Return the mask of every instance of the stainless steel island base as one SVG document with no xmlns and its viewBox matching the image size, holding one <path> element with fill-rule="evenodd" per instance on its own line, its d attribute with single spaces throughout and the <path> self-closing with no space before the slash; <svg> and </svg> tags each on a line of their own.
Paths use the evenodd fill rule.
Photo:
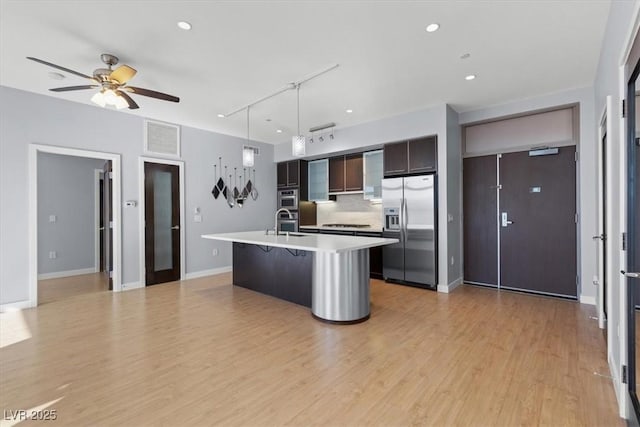
<svg viewBox="0 0 640 427">
<path fill-rule="evenodd" d="M 335 323 L 356 323 L 368 320 L 370 313 L 369 255 L 369 248 L 339 252 L 315 252 L 313 260 L 312 287 L 312 315 L 319 320 Z"/>
</svg>

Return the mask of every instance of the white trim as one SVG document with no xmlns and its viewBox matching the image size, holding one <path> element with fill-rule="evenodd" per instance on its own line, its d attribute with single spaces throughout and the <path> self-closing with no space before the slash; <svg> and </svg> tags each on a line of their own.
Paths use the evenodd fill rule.
<svg viewBox="0 0 640 427">
<path fill-rule="evenodd" d="M 38 255 L 38 218 L 37 193 L 38 189 L 37 180 L 38 165 L 37 160 L 39 152 L 108 160 L 112 161 L 113 190 L 112 194 L 113 208 L 113 291 L 121 291 L 121 260 L 122 256 L 121 229 L 121 156 L 117 154 L 56 146 L 52 146 L 32 143 L 28 146 L 29 154 L 29 208 L 28 213 L 29 259 L 29 307 L 37 307 Z"/>
<path fill-rule="evenodd" d="M 439 292 L 446 293 L 450 293 L 463 283 L 463 279 L 464 278 L 460 277 L 446 285 L 437 285 L 437 291 Z"/>
<path fill-rule="evenodd" d="M 185 191 L 185 168 L 184 161 L 139 156 L 139 161 L 139 225 L 139 273 L 140 283 L 146 284 L 146 276 L 145 269 L 146 265 L 145 240 L 145 188 L 144 165 L 145 162 L 174 165 L 179 167 L 180 209 L 180 280 L 184 280 L 186 273 L 186 231 L 185 202 L 186 198 Z"/>
<path fill-rule="evenodd" d="M 88 268 L 63 271 L 47 273 L 38 274 L 38 280 L 44 280 L 58 278 L 75 276 L 89 274 L 94 274 L 96 273 L 93 267 Z"/>
<path fill-rule="evenodd" d="M 595 307 L 596 303 L 596 297 L 594 296 L 584 295 L 580 295 L 579 297 L 579 301 L 581 304 L 594 305 Z"/>
<path fill-rule="evenodd" d="M 18 301 L 10 303 L 8 303 L 0 305 L 0 313 L 10 312 L 30 308 L 32 307 L 30 300 L 21 300 L 23 301 Z"/>
<path fill-rule="evenodd" d="M 145 287 L 143 283 L 144 282 L 137 281 L 135 282 L 123 283 L 122 286 L 122 291 L 126 291 L 143 288 Z"/>
<path fill-rule="evenodd" d="M 216 275 L 231 272 L 232 270 L 232 265 L 222 267 L 200 271 L 186 274 L 185 280 L 187 280 Z"/>
<path fill-rule="evenodd" d="M 103 171 L 99 169 L 94 169 L 94 238 L 94 272 L 99 272 L 100 270 L 100 200 L 100 177 Z"/>
</svg>

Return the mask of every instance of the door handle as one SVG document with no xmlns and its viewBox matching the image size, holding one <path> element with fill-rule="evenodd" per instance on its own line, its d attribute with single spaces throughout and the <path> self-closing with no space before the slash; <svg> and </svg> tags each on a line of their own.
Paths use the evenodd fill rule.
<svg viewBox="0 0 640 427">
<path fill-rule="evenodd" d="M 514 224 L 514 222 L 509 220 L 508 221 L 508 216 L 507 212 L 502 212 L 501 215 L 501 225 L 502 227 L 506 227 L 509 225 Z"/>
<path fill-rule="evenodd" d="M 633 278 L 640 279 L 640 272 L 626 272 L 622 270 L 621 273 L 622 274 L 626 277 L 629 278 Z"/>
<path fill-rule="evenodd" d="M 99 231 L 104 231 L 104 227 L 99 227 Z"/>
<path fill-rule="evenodd" d="M 603 241 L 607 239 L 606 238 L 604 234 L 600 234 L 598 235 L 592 236 L 592 239 L 595 240 L 599 240 Z"/>
<path fill-rule="evenodd" d="M 177 225 L 170 228 L 173 230 L 177 230 L 179 229 L 179 225 Z"/>
</svg>

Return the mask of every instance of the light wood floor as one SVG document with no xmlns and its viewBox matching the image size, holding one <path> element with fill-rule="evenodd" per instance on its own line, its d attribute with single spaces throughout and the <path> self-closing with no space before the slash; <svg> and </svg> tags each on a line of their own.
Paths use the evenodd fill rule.
<svg viewBox="0 0 640 427">
<path fill-rule="evenodd" d="M 106 273 L 95 273 L 54 279 L 38 280 L 38 304 L 40 305 L 84 294 L 91 293 L 108 291 L 108 278 Z"/>
<path fill-rule="evenodd" d="M 450 295 L 372 281 L 372 319 L 359 325 L 340 326 L 323 324 L 311 318 L 308 309 L 230 285 L 230 274 L 163 285 L 114 294 L 107 292 L 87 294 L 16 313 L 26 325 L 31 337 L 0 349 L 0 409 L 27 409 L 44 405 L 57 410 L 59 425 L 307 425 L 539 425 L 620 426 L 611 380 L 593 373 L 608 374 L 604 338 L 592 317 L 595 308 L 573 302 L 463 286 Z"/>
</svg>

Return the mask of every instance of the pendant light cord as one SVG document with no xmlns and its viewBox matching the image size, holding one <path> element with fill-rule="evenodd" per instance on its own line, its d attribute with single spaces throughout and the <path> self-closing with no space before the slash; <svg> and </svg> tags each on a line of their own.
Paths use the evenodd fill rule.
<svg viewBox="0 0 640 427">
<path fill-rule="evenodd" d="M 250 123 L 249 118 L 249 114 L 250 106 L 247 106 L 247 144 L 251 143 L 250 142 L 250 139 L 249 124 Z"/>
<path fill-rule="evenodd" d="M 297 92 L 297 134 L 300 135 L 300 115 L 299 100 L 300 102 L 299 96 L 300 84 L 299 84 L 296 86 Z"/>
</svg>

